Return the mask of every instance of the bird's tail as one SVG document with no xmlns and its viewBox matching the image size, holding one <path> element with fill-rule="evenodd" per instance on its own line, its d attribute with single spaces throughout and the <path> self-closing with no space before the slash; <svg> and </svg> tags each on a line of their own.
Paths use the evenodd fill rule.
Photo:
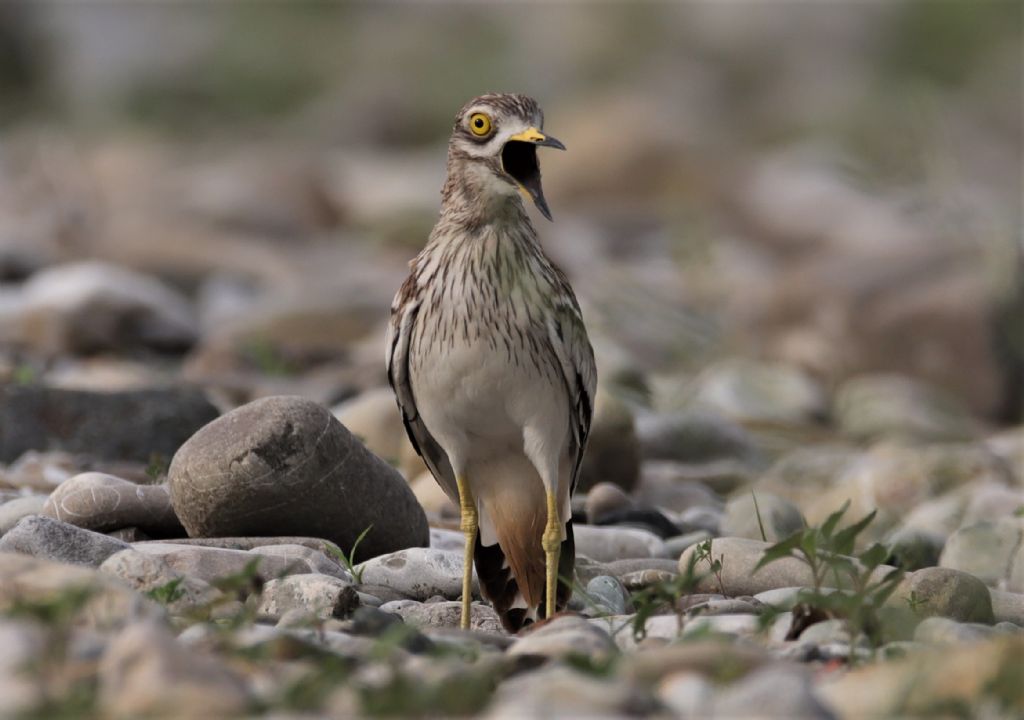
<svg viewBox="0 0 1024 720">
<path fill-rule="evenodd" d="M 476 538 L 474 558 L 482 595 L 491 602 L 504 627 L 508 632 L 513 633 L 545 616 L 545 595 L 546 586 L 543 555 L 539 540 L 540 534 L 538 530 L 536 547 L 527 557 L 534 559 L 539 558 L 539 562 L 519 562 L 519 572 L 515 572 L 512 564 L 499 543 L 483 546 L 479 532 Z M 575 549 L 572 522 L 570 518 L 565 524 L 565 537 L 561 544 L 558 573 L 559 580 L 556 592 L 556 610 L 562 610 L 568 602 L 572 592 L 571 582 L 573 577 L 575 564 Z"/>
</svg>

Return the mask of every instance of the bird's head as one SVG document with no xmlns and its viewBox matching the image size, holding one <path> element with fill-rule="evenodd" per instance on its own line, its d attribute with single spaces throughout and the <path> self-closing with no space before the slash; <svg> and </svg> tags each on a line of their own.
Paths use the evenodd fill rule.
<svg viewBox="0 0 1024 720">
<path fill-rule="evenodd" d="M 536 151 L 539 146 L 566 150 L 561 142 L 543 132 L 543 114 L 535 100 L 520 94 L 486 94 L 469 101 L 457 114 L 449 147 L 449 181 L 453 172 L 459 173 L 463 182 L 470 183 L 491 200 L 522 193 L 531 198 L 538 209 L 550 221 L 551 214 L 543 194 L 540 169 Z"/>
</svg>

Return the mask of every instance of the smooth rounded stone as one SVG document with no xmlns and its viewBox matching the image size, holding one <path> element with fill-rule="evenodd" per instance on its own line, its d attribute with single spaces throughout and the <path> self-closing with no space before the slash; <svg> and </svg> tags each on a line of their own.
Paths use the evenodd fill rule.
<svg viewBox="0 0 1024 720">
<path fill-rule="evenodd" d="M 410 488 L 420 505 L 430 517 L 431 521 L 446 519 L 458 520 L 460 514 L 457 504 L 447 495 L 429 471 L 424 471 L 412 479 L 409 484 Z"/>
<path fill-rule="evenodd" d="M 726 504 L 725 514 L 720 533 L 730 536 L 778 542 L 806 528 L 806 523 L 799 509 L 794 504 L 783 498 L 773 494 L 764 492 L 745 493 L 733 498 Z"/>
<path fill-rule="evenodd" d="M 92 568 L 72 565 L 15 553 L 0 552 L 0 616 L 8 613 L 15 604 L 50 603 L 77 596 L 84 588 L 90 588 L 89 596 L 74 620 L 78 626 L 104 630 L 119 628 L 128 623 L 143 619 L 164 618 L 164 610 L 155 603 L 134 591 L 120 581 Z"/>
<path fill-rule="evenodd" d="M 721 527 L 724 517 L 723 511 L 714 506 L 693 506 L 680 513 L 676 524 L 680 531 L 685 534 L 702 531 L 714 536 L 721 535 Z"/>
<path fill-rule="evenodd" d="M 692 463 L 702 463 L 714 460 L 729 459 L 740 460 L 749 465 L 758 466 L 762 463 L 761 455 L 752 436 L 740 426 L 717 413 L 700 410 L 690 410 L 670 415 L 643 414 L 637 418 L 636 430 L 644 460 L 671 460 Z"/>
<path fill-rule="evenodd" d="M 758 479 L 753 489 L 757 493 L 770 492 L 794 502 L 803 508 L 804 502 L 816 496 L 841 478 L 849 467 L 861 459 L 862 449 L 840 444 L 814 444 L 794 448 L 781 455 Z"/>
<path fill-rule="evenodd" d="M 689 605 L 686 609 L 688 613 L 696 615 L 707 616 L 741 614 L 757 614 L 765 607 L 754 598 L 739 598 L 711 597 L 701 602 Z"/>
<path fill-rule="evenodd" d="M 640 529 L 617 527 L 604 527 L 576 524 L 574 528 L 574 534 L 576 553 L 600 562 L 604 562 L 629 558 L 667 558 L 669 554 L 663 540 L 654 533 Z"/>
<path fill-rule="evenodd" d="M 378 608 L 385 603 L 380 597 L 361 591 L 356 591 L 359 599 L 359 606 L 366 605 L 371 607 Z"/>
<path fill-rule="evenodd" d="M 462 590 L 463 555 L 461 551 L 443 551 L 426 548 L 408 548 L 370 559 L 357 567 L 357 573 L 361 573 L 361 581 L 368 584 L 385 586 L 397 591 L 409 598 L 422 601 L 438 595 L 450 600 L 460 599 Z M 473 593 L 478 597 L 479 590 L 474 570 Z"/>
<path fill-rule="evenodd" d="M 99 669 L 99 706 L 107 713 L 116 717 L 134 717 L 155 715 L 194 716 L 229 716 L 243 713 L 248 707 L 249 698 L 245 683 L 222 661 L 185 647 L 165 628 L 152 623 L 137 623 L 128 627 L 114 639 L 101 661 Z"/>
<path fill-rule="evenodd" d="M 618 511 L 632 509 L 634 504 L 631 498 L 617 485 L 607 482 L 599 482 L 590 489 L 586 496 L 584 508 L 588 522 L 597 524 L 607 515 Z"/>
<path fill-rule="evenodd" d="M 707 485 L 690 477 L 693 472 L 692 467 L 671 461 L 655 461 L 644 462 L 639 483 L 633 493 L 636 502 L 644 506 L 655 507 L 675 512 L 681 512 L 693 506 L 714 506 L 721 505 L 721 500 L 718 494 Z"/>
<path fill-rule="evenodd" d="M 553 617 L 549 622 L 533 626 L 529 631 L 521 633 L 513 645 L 506 652 L 512 656 L 540 656 L 553 659 L 558 659 L 574 656 L 585 656 L 594 661 L 603 661 L 618 652 L 614 641 L 605 630 L 580 617 L 568 615 Z"/>
<path fill-rule="evenodd" d="M 994 627 L 977 623 L 964 623 L 937 616 L 924 619 L 918 625 L 914 633 L 914 641 L 936 644 L 953 644 L 983 640 L 993 636 L 997 632 Z"/>
<path fill-rule="evenodd" d="M 136 544 L 132 547 L 137 551 L 159 557 L 176 572 L 210 582 L 243 573 L 255 562 L 255 572 L 264 579 L 280 578 L 289 575 L 315 572 L 307 560 L 273 555 L 264 555 L 256 551 L 246 551 L 153 542 Z"/>
<path fill-rule="evenodd" d="M 987 439 L 985 444 L 988 449 L 1004 461 L 1014 478 L 1014 484 L 1019 487 L 1024 487 L 1024 424 L 1005 430 Z"/>
<path fill-rule="evenodd" d="M 20 289 L 20 313 L 9 330 L 19 342 L 45 353 L 55 354 L 80 353 L 89 354 L 104 351 L 123 352 L 127 349 L 147 349 L 180 352 L 192 346 L 198 337 L 199 328 L 194 312 L 188 300 L 175 290 L 154 277 L 100 261 L 83 261 L 51 267 L 33 275 Z"/>
<path fill-rule="evenodd" d="M 100 572 L 117 578 L 141 593 L 153 595 L 172 587 L 173 599 L 165 598 L 164 602 L 172 613 L 180 614 L 185 611 L 209 605 L 223 597 L 222 593 L 201 579 L 186 575 L 175 570 L 160 557 L 129 548 L 116 553 L 107 558 L 99 567 Z"/>
<path fill-rule="evenodd" d="M 751 539 L 726 537 L 711 540 L 711 558 L 721 562 L 720 578 L 710 572 L 708 561 L 695 561 L 694 571 L 700 576 L 695 589 L 700 592 L 721 592 L 730 596 L 755 596 L 763 591 L 783 587 L 812 584 L 813 578 L 807 565 L 796 558 L 785 558 L 773 561 L 754 573 L 755 567 L 771 544 Z M 678 571 L 686 574 L 697 547 L 691 547 L 684 551 L 678 561 Z"/>
<path fill-rule="evenodd" d="M 96 567 L 113 554 L 130 547 L 127 543 L 40 515 L 32 515 L 22 519 L 0 539 L 0 552 L 16 552 L 66 563 Z"/>
<path fill-rule="evenodd" d="M 680 671 L 667 676 L 660 681 L 656 691 L 658 699 L 670 710 L 679 717 L 687 720 L 707 717 L 708 710 L 715 691 L 714 685 L 701 674 L 693 671 Z"/>
<path fill-rule="evenodd" d="M 620 576 L 619 579 L 623 586 L 629 591 L 638 591 L 654 585 L 672 582 L 679 577 L 678 573 L 652 569 L 646 569 L 626 573 Z"/>
<path fill-rule="evenodd" d="M 176 452 L 168 473 L 173 507 L 191 536 L 310 534 L 323 537 L 349 549 L 367 527 L 372 527 L 358 547 L 363 557 L 372 557 L 408 547 L 426 546 L 430 540 L 426 517 L 401 474 L 371 453 L 322 406 L 299 397 L 270 397 L 251 402 L 206 425 Z"/>
<path fill-rule="evenodd" d="M 1019 626 L 1024 626 L 1024 593 L 1013 593 L 990 589 L 990 593 L 994 616 L 997 621 L 1004 622 L 1011 622 Z"/>
<path fill-rule="evenodd" d="M 826 397 L 821 386 L 809 375 L 797 368 L 780 364 L 759 363 L 741 359 L 727 359 L 704 369 L 696 379 L 693 401 L 696 405 L 715 411 L 740 422 L 800 425 L 820 422 L 827 414 Z"/>
<path fill-rule="evenodd" d="M 1024 518 L 1002 518 L 994 522 L 982 522 L 959 529 L 950 536 L 944 547 L 940 560 L 940 566 L 970 573 L 989 585 L 1005 584 L 1009 582 L 1015 556 L 1019 551 L 1024 535 Z M 1007 590 L 1019 592 L 1024 590 L 1023 585 L 1019 587 L 1008 586 Z"/>
<path fill-rule="evenodd" d="M 879 541 L 896 526 L 903 523 L 905 516 L 929 498 L 956 486 L 958 477 L 936 471 L 926 450 L 920 448 L 886 442 L 875 445 L 846 467 L 833 485 L 822 490 L 801 504 L 808 522 L 811 526 L 820 524 L 846 501 L 851 503 L 846 515 L 847 522 L 860 518 L 872 511 L 878 511 L 875 520 L 860 537 L 864 541 Z"/>
<path fill-rule="evenodd" d="M 1021 517 L 1017 514 L 1024 505 L 1024 489 L 1012 488 L 998 482 L 972 483 L 961 522 L 962 526 L 968 526 L 979 522 L 992 521 L 1004 518 Z"/>
<path fill-rule="evenodd" d="M 790 718 L 812 718 L 816 720 L 832 720 L 838 716 L 819 695 L 807 670 L 798 666 L 779 666 L 761 668 L 730 685 L 715 695 L 711 704 L 711 716 L 723 718 L 749 716 L 753 708 L 756 714 L 767 717 Z"/>
<path fill-rule="evenodd" d="M 782 587 L 763 591 L 753 596 L 760 604 L 779 610 L 784 611 L 792 610 L 800 601 L 800 594 L 811 589 L 807 587 L 793 586 L 795 587 Z"/>
<path fill-rule="evenodd" d="M 218 548 L 236 550 L 254 550 L 267 546 L 290 546 L 299 545 L 322 553 L 328 557 L 336 557 L 340 550 L 336 544 L 320 538 L 299 536 L 258 536 L 256 537 L 225 537 L 203 538 L 175 538 L 172 544 L 179 545 Z M 168 540 L 155 540 L 152 544 L 166 544 Z"/>
<path fill-rule="evenodd" d="M 702 614 L 687 619 L 683 627 L 681 638 L 688 638 L 712 633 L 737 637 L 752 637 L 760 631 L 760 619 L 757 614 L 744 612 L 709 615 Z"/>
<path fill-rule="evenodd" d="M 716 538 L 711 541 L 711 559 L 721 561 L 721 570 L 716 574 L 709 572 L 709 564 L 707 560 L 696 561 L 695 571 L 699 574 L 695 592 L 719 592 L 729 596 L 755 596 L 767 590 L 813 585 L 813 579 L 809 567 L 797 558 L 783 558 L 770 562 L 755 572 L 755 568 L 771 544 L 750 539 L 749 538 Z M 696 551 L 695 547 L 686 550 L 680 557 L 678 562 L 679 572 L 686 573 Z M 880 565 L 872 575 L 872 580 L 879 580 L 894 569 L 890 566 Z"/>
<path fill-rule="evenodd" d="M 924 500 L 903 516 L 899 527 L 931 533 L 947 538 L 959 527 L 967 505 L 968 499 L 965 489 L 947 492 L 937 497 Z"/>
<path fill-rule="evenodd" d="M 42 511 L 43 515 L 90 530 L 105 532 L 135 526 L 154 537 L 179 537 L 184 535 L 184 529 L 171 507 L 169 491 L 167 485 L 139 485 L 114 476 L 98 472 L 85 472 L 77 475 L 64 482 L 52 493 Z"/>
<path fill-rule="evenodd" d="M 646 646 L 622 657 L 621 674 L 633 682 L 646 685 L 655 684 L 661 679 L 677 673 L 695 673 L 713 679 L 746 674 L 756 668 L 776 662 L 776 658 L 762 647 L 747 643 L 725 643 L 713 638 L 694 638 L 682 643 L 674 643 Z"/>
<path fill-rule="evenodd" d="M 260 546 L 257 551 L 260 556 L 276 556 L 304 562 L 315 573 L 331 576 L 352 584 L 353 579 L 350 573 L 342 567 L 340 563 L 319 550 L 302 545 L 294 544 L 276 544 Z"/>
<path fill-rule="evenodd" d="M 636 433 L 633 413 L 629 406 L 611 394 L 601 389 L 597 394 L 586 449 L 580 469 L 577 485 L 577 492 L 588 491 L 599 483 L 609 483 L 629 491 L 635 487 L 640 474 L 641 450 Z"/>
<path fill-rule="evenodd" d="M 40 514 L 48 498 L 46 495 L 28 495 L 9 500 L 0 505 L 0 537 L 11 529 L 24 517 Z"/>
<path fill-rule="evenodd" d="M 396 402 L 394 392 L 387 387 L 368 390 L 331 408 L 331 411 L 340 422 L 373 453 L 393 465 L 398 466 L 404 455 L 402 445 L 409 443 L 401 413 Z M 412 477 L 426 469 L 421 461 L 413 474 L 406 477 Z"/>
<path fill-rule="evenodd" d="M 670 641 L 681 637 L 687 626 L 686 622 L 681 621 L 680 617 L 674 614 L 654 615 L 644 619 L 641 640 L 634 635 L 635 614 L 624 615 L 595 617 L 588 621 L 609 635 L 620 650 L 624 651 L 637 649 L 638 643 L 647 640 L 661 640 Z"/>
<path fill-rule="evenodd" d="M 995 622 L 990 591 L 981 580 L 967 573 L 947 568 L 936 567 L 923 569 L 907 574 L 894 593 L 890 602 L 906 605 L 913 604 L 916 612 L 925 615 L 936 615 L 964 622 L 976 622 L 991 624 Z"/>
<path fill-rule="evenodd" d="M 844 619 L 830 619 L 814 623 L 805 628 L 799 635 L 799 642 L 807 644 L 823 645 L 832 644 L 850 644 L 851 638 L 847 623 Z"/>
<path fill-rule="evenodd" d="M 912 571 L 938 565 L 946 540 L 944 535 L 911 527 L 904 527 L 898 529 L 891 534 L 885 544 L 890 547 L 891 557 L 889 562 L 908 571 Z"/>
<path fill-rule="evenodd" d="M 843 433 L 858 440 L 870 440 L 880 438 L 899 438 L 924 441 L 944 441 L 973 439 L 978 433 L 979 427 L 976 421 L 957 399 L 930 385 L 904 376 L 879 374 L 853 377 L 840 385 L 834 396 L 833 413 L 837 424 Z"/>
<path fill-rule="evenodd" d="M 6 466 L 3 465 L 4 459 L 0 457 L 0 484 L 7 488 L 17 488 L 22 490 L 48 494 L 78 471 L 81 458 L 60 450 L 48 451 L 28 450 Z"/>
<path fill-rule="evenodd" d="M 397 614 L 407 623 L 415 627 L 428 628 L 460 628 L 462 601 L 447 601 L 431 603 L 423 603 L 411 600 L 400 600 L 382 604 L 380 610 Z M 480 602 L 473 602 L 471 606 L 470 629 L 487 633 L 504 633 L 501 623 L 496 613 L 490 605 Z"/>
<path fill-rule="evenodd" d="M 670 557 L 678 558 L 687 548 L 711 538 L 712 534 L 705 530 L 698 530 L 688 533 L 665 539 L 666 547 Z"/>
<path fill-rule="evenodd" d="M 465 544 L 465 536 L 461 531 L 430 527 L 430 548 L 445 551 L 463 551 Z"/>
<path fill-rule="evenodd" d="M 520 720 L 527 718 L 581 717 L 596 719 L 601 718 L 616 718 L 641 714 L 652 711 L 653 700 L 646 698 L 630 685 L 614 677 L 595 677 L 561 665 L 545 666 L 541 670 L 515 675 L 499 685 L 488 711 L 482 716 L 488 720 Z"/>
<path fill-rule="evenodd" d="M 629 594 L 623 584 L 617 577 L 602 575 L 591 579 L 586 586 L 585 595 L 591 606 L 590 610 L 603 613 L 620 615 L 626 613 L 630 602 Z"/>
<path fill-rule="evenodd" d="M 34 708 L 40 706 L 43 700 L 43 684 L 24 671 L 43 656 L 46 651 L 47 635 L 44 627 L 31 622 L 0 619 L 0 647 L 4 648 L 0 656 L 0 717 L 12 718 L 27 714 Z"/>
<path fill-rule="evenodd" d="M 106 392 L 91 392 L 59 389 L 42 386 L 2 385 L 0 389 L 0 462 L 11 463 L 27 451 L 41 449 L 79 453 L 100 459 L 148 463 L 155 457 L 169 458 L 198 429 L 218 416 L 218 411 L 200 390 L 188 388 L 176 388 Z"/>
<path fill-rule="evenodd" d="M 407 600 L 406 596 L 402 593 L 392 588 L 383 585 L 368 583 L 360 583 L 356 586 L 359 592 L 368 594 L 380 599 L 381 603 L 384 603 L 397 600 Z"/>
<path fill-rule="evenodd" d="M 427 638 L 435 643 L 441 648 L 451 648 L 460 652 L 469 652 L 474 656 L 478 656 L 483 653 L 492 653 L 501 654 L 515 642 L 515 638 L 510 635 L 473 629 L 466 631 L 456 627 L 421 627 L 421 631 Z"/>
<path fill-rule="evenodd" d="M 661 571 L 678 573 L 677 561 L 667 558 L 626 558 L 628 559 L 616 560 L 602 564 L 597 568 L 598 572 L 587 576 L 586 582 L 598 575 L 611 575 L 620 579 L 626 574 L 645 570 Z M 579 575 L 579 562 L 576 569 Z"/>
<path fill-rule="evenodd" d="M 926 648 L 900 659 L 861 665 L 818 685 L 819 694 L 841 717 L 858 718 L 905 717 L 933 717 L 939 708 L 976 708 L 982 703 L 1010 709 L 1010 716 L 1019 716 L 1024 699 L 1016 671 L 1024 654 L 1024 635 L 994 637 L 986 641 L 958 645 L 954 651 L 945 646 Z"/>
<path fill-rule="evenodd" d="M 348 617 L 359 604 L 358 596 L 351 583 L 336 577 L 314 573 L 310 574 L 298 574 L 268 581 L 263 586 L 260 605 L 258 611 L 260 615 L 281 619 L 286 613 L 296 611 L 307 617 L 314 617 L 320 619 Z"/>
</svg>

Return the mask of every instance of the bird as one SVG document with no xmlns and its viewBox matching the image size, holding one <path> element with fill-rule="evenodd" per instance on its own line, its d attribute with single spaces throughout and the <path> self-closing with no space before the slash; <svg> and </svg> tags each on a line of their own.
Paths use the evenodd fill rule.
<svg viewBox="0 0 1024 720">
<path fill-rule="evenodd" d="M 472 576 L 474 563 L 482 596 L 492 604 L 505 629 L 512 634 L 563 609 L 570 598 L 575 556 L 570 504 L 590 430 L 597 378 L 594 356 L 577 298 L 565 274 L 546 256 L 525 205 L 528 199 L 549 222 L 552 216 L 542 189 L 537 148 L 565 149 L 563 143 L 543 131 L 543 114 L 535 99 L 515 93 L 488 93 L 472 99 L 458 111 L 448 145 L 447 168 L 438 220 L 392 302 L 386 342 L 386 370 L 411 442 L 442 489 L 458 506 L 465 543 L 462 585 L 461 628 L 470 628 Z"/>
</svg>

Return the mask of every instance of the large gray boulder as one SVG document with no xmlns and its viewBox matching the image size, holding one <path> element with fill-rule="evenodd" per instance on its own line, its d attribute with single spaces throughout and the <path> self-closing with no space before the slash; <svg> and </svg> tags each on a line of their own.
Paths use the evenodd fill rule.
<svg viewBox="0 0 1024 720">
<path fill-rule="evenodd" d="M 11 463 L 29 450 L 63 450 L 70 453 L 82 453 L 101 459 L 150 462 L 154 456 L 169 457 L 197 430 L 219 414 L 201 390 L 190 388 L 149 389 L 118 392 L 93 392 L 62 389 L 37 385 L 26 386 L 0 385 L 0 463 Z"/>
<path fill-rule="evenodd" d="M 401 474 L 365 448 L 326 408 L 300 397 L 268 397 L 244 405 L 204 426 L 178 450 L 172 461 L 168 476 L 173 508 L 191 537 L 254 535 L 299 535 L 326 538 L 348 552 L 364 529 L 372 527 L 358 547 L 359 560 L 410 547 L 429 545 L 427 519 Z"/>
</svg>

